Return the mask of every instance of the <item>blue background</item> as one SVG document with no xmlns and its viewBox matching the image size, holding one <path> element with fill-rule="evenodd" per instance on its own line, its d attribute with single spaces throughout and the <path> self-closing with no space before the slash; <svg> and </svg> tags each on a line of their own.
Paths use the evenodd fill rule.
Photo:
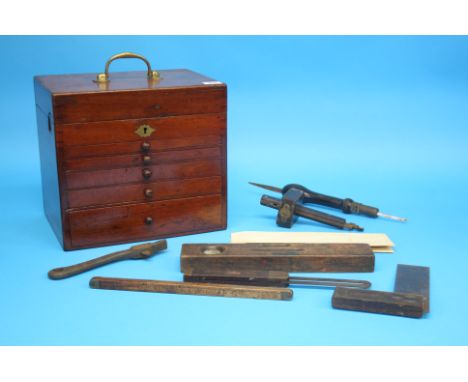
<svg viewBox="0 0 468 382">
<path fill-rule="evenodd" d="M 424 345 L 468 345 L 467 256 L 466 251 L 468 208 L 467 159 L 468 137 L 468 37 L 260 37 L 183 37 L 0 37 L 0 68 L 1 184 L 0 345 Z M 47 280 L 48 269 L 82 261 L 128 246 L 124 245 L 63 253 L 42 212 L 39 160 L 32 77 L 37 74 L 100 72 L 107 58 L 120 51 L 134 51 L 145 55 L 157 69 L 189 68 L 229 84 L 228 164 L 229 168 L 229 230 L 168 240 L 170 250 L 147 261 L 125 261 L 61 281 Z M 276 231 L 274 211 L 258 205 L 262 191 L 246 184 L 251 181 L 281 186 L 290 182 L 302 183 L 317 191 L 356 200 L 379 207 L 383 212 L 409 217 L 407 224 L 355 216 L 350 220 L 365 227 L 367 232 L 386 232 L 396 244 L 395 254 L 377 254 L 375 273 L 335 275 L 371 280 L 374 289 L 392 291 L 397 263 L 431 266 L 431 314 L 420 320 L 331 309 L 331 289 L 294 288 L 294 301 L 284 302 L 91 290 L 87 283 L 92 275 L 180 280 L 179 264 L 180 244 L 187 242 L 229 242 L 231 231 L 254 230 Z M 294 231 L 333 231 L 324 226 L 300 219 Z M 140 69 L 141 63 L 131 60 L 113 63 L 112 70 Z"/>
</svg>

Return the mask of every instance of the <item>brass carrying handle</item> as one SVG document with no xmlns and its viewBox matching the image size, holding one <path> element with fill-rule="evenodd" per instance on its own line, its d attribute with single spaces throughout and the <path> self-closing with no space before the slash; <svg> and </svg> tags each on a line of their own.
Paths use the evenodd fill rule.
<svg viewBox="0 0 468 382">
<path fill-rule="evenodd" d="M 160 76 L 158 71 L 152 69 L 150 63 L 144 56 L 137 54 L 129 52 L 124 52 L 112 56 L 106 63 L 104 73 L 99 73 L 95 81 L 97 83 L 106 83 L 110 81 L 109 76 L 109 66 L 114 60 L 126 58 L 136 58 L 144 61 L 147 67 L 147 76 L 149 80 L 157 80 Z"/>
</svg>

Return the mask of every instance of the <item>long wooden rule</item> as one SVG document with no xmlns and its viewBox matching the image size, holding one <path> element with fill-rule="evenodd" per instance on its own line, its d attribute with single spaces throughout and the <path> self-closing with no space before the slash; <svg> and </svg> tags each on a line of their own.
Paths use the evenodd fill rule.
<svg viewBox="0 0 468 382">
<path fill-rule="evenodd" d="M 102 289 L 162 293 L 177 294 L 208 296 L 231 297 L 279 300 L 291 300 L 293 296 L 293 292 L 290 288 L 270 287 L 266 287 L 239 285 L 228 285 L 201 283 L 168 281 L 135 279 L 100 277 L 93 277 L 90 281 L 90 287 L 94 289 Z"/>
</svg>

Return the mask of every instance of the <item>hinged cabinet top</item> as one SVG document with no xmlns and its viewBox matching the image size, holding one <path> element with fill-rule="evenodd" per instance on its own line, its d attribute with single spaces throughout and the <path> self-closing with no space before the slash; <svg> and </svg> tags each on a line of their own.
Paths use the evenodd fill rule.
<svg viewBox="0 0 468 382">
<path fill-rule="evenodd" d="M 160 70 L 160 79 L 156 80 L 148 80 L 146 71 L 114 72 L 110 73 L 110 81 L 103 84 L 95 83 L 96 73 L 79 74 L 38 76 L 34 79 L 39 82 L 54 95 L 63 94 L 90 93 L 100 93 L 120 91 L 171 89 L 171 88 L 202 87 L 225 87 L 225 84 L 208 77 L 186 69 L 176 69 L 172 70 Z"/>
</svg>

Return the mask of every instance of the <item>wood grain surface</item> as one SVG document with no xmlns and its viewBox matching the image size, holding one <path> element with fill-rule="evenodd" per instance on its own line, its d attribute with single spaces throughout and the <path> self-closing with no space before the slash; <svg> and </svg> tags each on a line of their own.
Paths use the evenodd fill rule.
<svg viewBox="0 0 468 382">
<path fill-rule="evenodd" d="M 218 194 L 222 193 L 222 176 L 216 176 L 214 177 L 183 179 L 175 180 L 155 181 L 143 183 L 139 182 L 119 185 L 119 187 L 111 186 L 98 187 L 91 190 L 87 189 L 69 190 L 67 193 L 67 208 L 74 209 L 81 207 L 94 206 L 106 206 L 110 204 L 123 203 L 136 203 L 152 201 L 158 201 L 207 195 Z"/>
<path fill-rule="evenodd" d="M 188 70 L 161 71 L 161 79 L 154 81 L 148 80 L 144 72 L 110 73 L 111 82 L 104 84 L 95 83 L 96 74 L 57 75 L 35 77 L 35 85 L 45 213 L 65 250 L 212 231 L 226 228 L 227 163 L 226 158 L 227 88 L 225 84 Z M 144 126 L 150 127 L 151 135 L 142 137 L 136 133 Z"/>
<path fill-rule="evenodd" d="M 76 210 L 68 213 L 70 228 L 70 233 L 73 246 L 82 247 L 92 244 L 104 245 L 115 241 L 120 242 L 146 240 L 153 238 L 161 238 L 193 233 L 203 229 L 207 231 L 225 228 L 224 201 L 220 195 L 209 195 L 189 198 L 175 199 L 164 201 L 98 208 Z M 146 220 L 151 218 L 151 224 Z"/>
<path fill-rule="evenodd" d="M 199 274 L 206 274 L 206 272 L 213 272 L 235 270 L 239 271 L 250 270 L 280 271 L 287 272 L 372 272 L 374 268 L 374 255 L 369 245 L 365 244 L 292 244 L 270 243 L 264 244 L 255 243 L 251 244 L 183 244 L 181 254 L 181 269 L 182 273 Z"/>
<path fill-rule="evenodd" d="M 109 77 L 110 81 L 103 85 L 95 83 L 97 72 L 93 73 L 64 74 L 40 76 L 34 78 L 53 93 L 58 94 L 63 94 L 74 93 L 78 94 L 118 92 L 120 91 L 143 90 L 152 91 L 170 88 L 205 87 L 204 82 L 214 82 L 213 78 L 185 69 L 171 69 L 169 70 L 159 70 L 160 75 L 160 79 L 156 81 L 148 81 L 147 76 L 147 72 L 142 70 L 121 72 L 111 70 Z M 211 84 L 208 86 L 226 86 L 218 81 L 214 81 L 218 84 Z"/>
<path fill-rule="evenodd" d="M 185 161 L 173 163 L 141 165 L 137 167 L 128 167 L 91 171 L 65 172 L 66 189 L 78 189 L 117 185 L 138 182 L 144 183 L 150 181 L 181 179 L 216 176 L 221 176 L 223 170 L 221 161 L 219 157 L 201 158 Z M 144 175 L 144 170 L 149 170 L 149 176 Z"/>
<path fill-rule="evenodd" d="M 286 288 L 266 287 L 235 285 L 184 282 L 149 280 L 97 277 L 93 277 L 90 281 L 90 287 L 96 289 L 103 289 L 133 291 L 162 293 L 195 295 L 204 296 L 231 297 L 279 300 L 291 300 L 293 296 L 293 290 Z"/>
<path fill-rule="evenodd" d="M 54 95 L 55 116 L 57 123 L 64 124 L 128 119 L 151 118 L 193 114 L 216 113 L 224 112 L 226 108 L 226 87 L 217 86 L 217 87 L 165 89 L 154 91 L 127 91 L 100 93 L 78 94 L 74 93 Z"/>
<path fill-rule="evenodd" d="M 146 139 L 150 141 L 163 142 L 168 139 L 219 135 L 224 133 L 226 118 L 225 111 L 214 114 L 192 114 L 167 117 L 151 118 L 127 119 L 87 123 L 59 124 L 63 145 L 68 146 L 96 145 L 114 143 L 141 141 L 140 137 L 134 133 L 140 125 L 147 125 L 154 129 L 154 132 Z"/>
<path fill-rule="evenodd" d="M 416 318 L 422 317 L 424 310 L 424 306 L 423 297 L 419 295 L 402 293 L 355 289 L 339 287 L 335 289 L 332 299 L 332 306 L 337 309 L 341 309 L 393 315 Z"/>
</svg>

